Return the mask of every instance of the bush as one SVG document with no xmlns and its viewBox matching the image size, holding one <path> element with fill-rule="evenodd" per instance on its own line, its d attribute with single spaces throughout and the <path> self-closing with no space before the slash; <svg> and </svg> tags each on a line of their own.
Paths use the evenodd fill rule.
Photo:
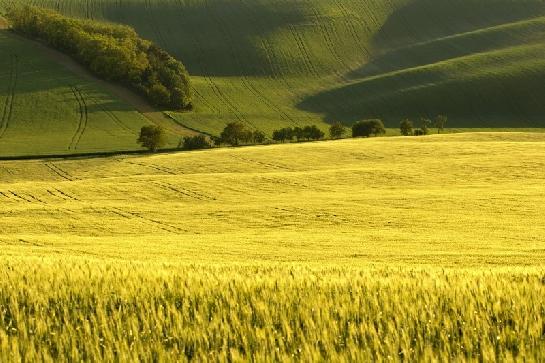
<svg viewBox="0 0 545 363">
<path fill-rule="evenodd" d="M 385 129 L 384 125 L 382 121 L 378 119 L 373 119 L 371 120 L 366 120 L 358 122 L 352 126 L 352 137 L 369 137 L 372 135 L 376 136 L 385 134 Z"/>
<path fill-rule="evenodd" d="M 184 137 L 182 140 L 181 144 L 181 148 L 184 150 L 191 150 L 208 149 L 212 147 L 212 146 L 206 137 L 202 135 L 195 135 L 197 136 Z"/>
<path fill-rule="evenodd" d="M 13 30 L 26 36 L 43 41 L 52 47 L 68 54 L 101 78 L 122 83 L 142 94 L 154 105 L 176 109 L 190 109 L 192 97 L 189 75 L 183 64 L 175 59 L 166 52 L 148 41 L 141 39 L 133 29 L 127 26 L 66 17 L 52 10 L 27 5 L 10 9 L 6 15 L 10 22 Z"/>
<path fill-rule="evenodd" d="M 145 126 L 141 128 L 140 134 L 137 141 L 142 146 L 154 152 L 165 145 L 166 141 L 166 136 L 163 128 L 159 126 L 153 125 L 148 125 L 150 126 Z"/>
</svg>

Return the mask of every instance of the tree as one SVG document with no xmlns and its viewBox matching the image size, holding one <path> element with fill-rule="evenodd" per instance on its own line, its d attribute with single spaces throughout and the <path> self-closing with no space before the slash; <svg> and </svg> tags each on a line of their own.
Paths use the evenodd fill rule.
<svg viewBox="0 0 545 363">
<path fill-rule="evenodd" d="M 142 127 L 140 133 L 139 137 L 137 141 L 141 146 L 146 148 L 153 152 L 156 152 L 160 148 L 164 146 L 166 142 L 166 136 L 163 128 L 159 126 L 152 125 Z"/>
<path fill-rule="evenodd" d="M 343 137 L 346 133 L 346 129 L 344 125 L 340 123 L 336 123 L 332 124 L 329 129 L 330 138 L 333 139 L 338 139 Z"/>
<path fill-rule="evenodd" d="M 296 139 L 298 143 L 299 142 L 304 138 L 304 130 L 300 127 L 295 127 L 293 130 L 293 135 Z"/>
<path fill-rule="evenodd" d="M 167 88 L 164 86 L 160 84 L 154 84 L 149 90 L 149 97 L 151 101 L 154 105 L 161 106 L 167 106 L 170 104 L 171 96 Z"/>
<path fill-rule="evenodd" d="M 444 131 L 445 126 L 448 121 L 448 120 L 447 116 L 443 115 L 438 115 L 435 120 L 435 126 L 437 129 L 439 134 Z"/>
<path fill-rule="evenodd" d="M 265 141 L 266 137 L 265 133 L 259 130 L 255 130 L 252 134 L 252 140 L 254 144 L 261 144 Z"/>
<path fill-rule="evenodd" d="M 289 128 L 284 128 L 277 130 L 276 129 L 273 133 L 273 140 L 280 142 L 290 141 L 293 139 L 294 135 L 294 131 L 293 129 L 288 127 Z"/>
<path fill-rule="evenodd" d="M 352 127 L 352 137 L 369 137 L 372 135 L 376 136 L 385 134 L 386 130 L 382 121 L 378 119 L 374 119 L 370 120 L 366 120 L 355 123 Z"/>
<path fill-rule="evenodd" d="M 229 144 L 233 146 L 237 146 L 247 138 L 247 134 L 248 130 L 246 129 L 245 125 L 240 122 L 233 122 L 226 125 L 220 136 L 223 143 Z"/>
<path fill-rule="evenodd" d="M 310 126 L 305 126 L 303 129 L 303 137 L 307 140 L 318 140 L 322 139 L 325 135 L 325 133 L 319 129 L 316 125 L 312 125 Z"/>
<path fill-rule="evenodd" d="M 413 123 L 409 119 L 405 119 L 401 121 L 400 125 L 400 129 L 401 135 L 406 136 L 414 135 L 413 134 Z"/>
<path fill-rule="evenodd" d="M 420 120 L 421 126 L 421 130 L 424 136 L 429 134 L 429 128 L 431 124 L 432 123 L 430 119 L 425 118 L 421 118 Z"/>
<path fill-rule="evenodd" d="M 214 146 L 216 147 L 220 147 L 222 143 L 222 141 L 221 137 L 217 136 L 211 136 L 210 139 Z"/>
<path fill-rule="evenodd" d="M 183 150 L 191 150 L 208 149 L 212 147 L 212 146 L 208 140 L 204 135 L 198 135 L 194 136 L 184 137 L 181 141 L 180 145 Z"/>
</svg>

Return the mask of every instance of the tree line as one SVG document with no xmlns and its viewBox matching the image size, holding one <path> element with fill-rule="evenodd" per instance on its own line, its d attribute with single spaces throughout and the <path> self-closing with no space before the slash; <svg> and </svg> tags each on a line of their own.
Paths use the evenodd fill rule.
<svg viewBox="0 0 545 363">
<path fill-rule="evenodd" d="M 66 17 L 52 10 L 29 5 L 13 7 L 5 14 L 13 30 L 30 38 L 42 41 L 54 48 L 71 56 L 100 78 L 121 83 L 141 94 L 155 106 L 180 110 L 192 109 L 192 98 L 189 74 L 182 63 L 151 42 L 140 38 L 133 28 L 127 26 Z"/>
<path fill-rule="evenodd" d="M 257 145 L 271 142 L 267 137 L 265 133 L 259 130 L 251 130 L 243 122 L 232 122 L 227 124 L 219 136 L 209 136 L 199 135 L 183 137 L 178 144 L 178 148 L 182 150 L 193 150 L 206 149 L 214 147 L 219 147 L 223 145 L 237 146 L 244 145 Z M 315 125 L 308 125 L 304 127 L 288 127 L 274 130 L 272 134 L 272 142 L 282 143 L 296 141 L 296 142 L 321 140 L 325 138 L 325 133 Z M 139 136 L 137 142 L 144 147 L 152 151 L 156 151 L 165 145 L 166 141 L 165 132 L 160 126 L 150 125 L 142 128 Z M 385 127 L 380 119 L 360 121 L 352 126 L 352 137 L 362 137 L 379 136 L 385 134 Z M 329 135 L 330 139 L 338 139 L 344 137 L 348 131 L 346 127 L 340 123 L 335 123 L 329 127 Z"/>
<path fill-rule="evenodd" d="M 400 126 L 400 131 L 401 135 L 406 136 L 417 136 L 428 135 L 430 131 L 429 130 L 432 124 L 437 128 L 437 132 L 439 133 L 443 132 L 448 120 L 447 116 L 443 115 L 438 115 L 433 121 L 427 118 L 420 118 L 420 128 L 415 129 L 413 122 L 409 119 L 405 119 L 401 121 Z"/>
</svg>

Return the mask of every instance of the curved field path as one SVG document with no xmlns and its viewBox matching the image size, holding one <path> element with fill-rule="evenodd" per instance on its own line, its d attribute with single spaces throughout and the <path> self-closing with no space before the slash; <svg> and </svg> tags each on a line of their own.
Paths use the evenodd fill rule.
<svg viewBox="0 0 545 363">
<path fill-rule="evenodd" d="M 94 83 L 107 92 L 118 98 L 139 112 L 154 124 L 161 126 L 167 130 L 177 135 L 189 135 L 196 134 L 196 132 L 186 128 L 177 123 L 149 104 L 144 98 L 130 90 L 118 85 L 98 78 L 78 63 L 68 56 L 47 46 L 40 42 L 29 39 L 13 33 L 11 35 L 25 39 L 25 41 L 32 43 L 32 46 L 50 59 L 59 64 L 78 76 Z M 8 23 L 4 18 L 0 17 L 0 30 L 4 30 L 8 29 Z"/>
</svg>

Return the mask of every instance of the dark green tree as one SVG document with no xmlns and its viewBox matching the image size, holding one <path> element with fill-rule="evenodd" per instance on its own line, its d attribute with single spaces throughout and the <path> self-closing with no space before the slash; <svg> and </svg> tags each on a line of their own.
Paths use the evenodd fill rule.
<svg viewBox="0 0 545 363">
<path fill-rule="evenodd" d="M 438 115 L 435 120 L 435 127 L 437 128 L 438 134 L 442 133 L 448 121 L 448 120 L 447 116 L 443 115 Z"/>
<path fill-rule="evenodd" d="M 277 130 L 276 129 L 273 133 L 273 140 L 275 141 L 284 143 L 285 141 L 289 141 L 293 140 L 294 135 L 294 131 L 292 128 L 288 127 L 289 128 L 284 128 Z"/>
<path fill-rule="evenodd" d="M 140 134 L 137 141 L 141 146 L 146 148 L 153 152 L 155 152 L 166 144 L 166 137 L 164 129 L 162 127 L 154 125 L 149 125 L 141 128 Z"/>
<path fill-rule="evenodd" d="M 293 129 L 293 135 L 296 139 L 298 143 L 299 142 L 304 139 L 304 129 L 298 126 Z"/>
<path fill-rule="evenodd" d="M 405 119 L 401 121 L 400 125 L 400 129 L 401 135 L 405 136 L 409 136 L 413 135 L 413 123 L 409 119 Z"/>
<path fill-rule="evenodd" d="M 333 139 L 338 139 L 343 137 L 346 133 L 347 132 L 345 126 L 342 124 L 337 122 L 337 123 L 332 124 L 329 129 L 330 138 Z"/>
<path fill-rule="evenodd" d="M 310 126 L 305 126 L 303 129 L 303 137 L 307 140 L 318 140 L 322 139 L 325 135 L 325 133 L 319 129 L 316 125 L 308 125 Z"/>
<path fill-rule="evenodd" d="M 426 118 L 420 118 L 421 130 L 424 136 L 429 134 L 429 127 L 430 127 L 432 123 L 430 119 Z"/>
<path fill-rule="evenodd" d="M 252 134 L 252 142 L 255 144 L 261 144 L 265 142 L 266 138 L 266 137 L 265 133 L 259 130 L 255 130 Z"/>
<path fill-rule="evenodd" d="M 241 142 L 245 142 L 248 136 L 248 131 L 246 127 L 243 123 L 239 122 L 233 122 L 226 125 L 220 136 L 223 143 L 229 144 L 233 146 L 238 146 Z"/>
<path fill-rule="evenodd" d="M 386 130 L 382 121 L 378 119 L 373 119 L 369 120 L 366 120 L 355 123 L 352 127 L 352 137 L 369 137 L 372 135 L 377 136 L 385 134 Z"/>
</svg>

